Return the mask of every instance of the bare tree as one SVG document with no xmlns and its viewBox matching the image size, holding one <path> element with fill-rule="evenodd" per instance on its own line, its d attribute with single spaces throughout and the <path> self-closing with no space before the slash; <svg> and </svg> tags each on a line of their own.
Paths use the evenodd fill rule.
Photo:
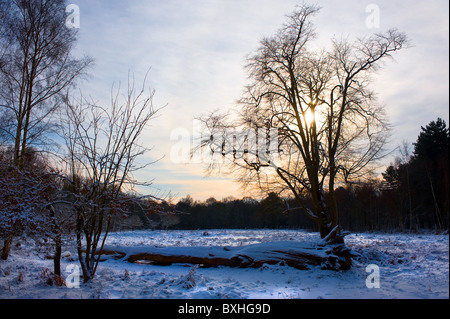
<svg viewBox="0 0 450 319">
<path fill-rule="evenodd" d="M 357 40 L 353 43 L 343 40 L 334 40 L 331 50 L 312 50 L 307 46 L 316 35 L 310 19 L 319 11 L 319 7 L 303 5 L 297 8 L 284 25 L 273 37 L 263 39 L 258 50 L 249 56 L 247 66 L 251 84 L 247 86 L 246 93 L 240 101 L 237 115 L 210 114 L 201 118 L 208 131 L 202 142 L 202 147 L 209 146 L 213 154 L 231 155 L 230 166 L 237 177 L 247 185 L 255 185 L 267 192 L 272 191 L 285 192 L 295 197 L 299 205 L 318 225 L 322 239 L 338 233 L 338 211 L 335 194 L 335 189 L 340 181 L 348 183 L 365 175 L 370 163 L 378 159 L 387 137 L 388 127 L 383 108 L 377 103 L 373 92 L 369 90 L 370 74 L 377 70 L 381 61 L 406 45 L 407 40 L 404 34 L 394 30 Z M 312 200 L 312 209 L 305 204 L 301 194 L 306 191 Z M 251 134 L 230 134 L 231 130 L 245 132 L 256 132 Z M 270 136 L 273 130 L 277 132 L 277 145 Z M 343 241 L 337 236 L 335 241 Z"/>
<path fill-rule="evenodd" d="M 64 104 L 62 99 L 66 92 L 85 71 L 92 62 L 90 58 L 86 57 L 79 59 L 72 57 L 71 53 L 76 41 L 76 31 L 65 27 L 65 0 L 5 0 L 0 3 L 0 15 L 1 19 L 0 30 L 0 108 L 5 125 L 0 126 L 0 136 L 9 140 L 14 146 L 14 164 L 21 168 L 24 164 L 24 156 L 28 146 L 46 144 L 49 139 L 42 138 L 44 133 L 48 133 L 54 123 L 50 121 L 52 115 L 58 107 Z"/>
<path fill-rule="evenodd" d="M 65 126 L 65 136 L 68 152 L 68 170 L 67 178 L 70 183 L 69 190 L 73 197 L 74 204 L 73 208 L 76 215 L 76 228 L 77 250 L 85 282 L 91 279 L 95 274 L 103 246 L 109 232 L 113 215 L 125 214 L 130 201 L 135 198 L 124 193 L 133 189 L 138 183 L 133 177 L 133 173 L 147 165 L 138 163 L 138 158 L 150 149 L 141 144 L 139 139 L 145 131 L 150 120 L 155 117 L 159 109 L 155 109 L 153 105 L 153 91 L 146 95 L 145 90 L 145 80 L 141 90 L 136 90 L 133 82 L 129 81 L 128 89 L 122 101 L 119 88 L 116 94 L 112 94 L 112 105 L 108 108 L 104 108 L 81 97 L 78 102 L 69 102 L 67 110 L 67 122 Z"/>
</svg>

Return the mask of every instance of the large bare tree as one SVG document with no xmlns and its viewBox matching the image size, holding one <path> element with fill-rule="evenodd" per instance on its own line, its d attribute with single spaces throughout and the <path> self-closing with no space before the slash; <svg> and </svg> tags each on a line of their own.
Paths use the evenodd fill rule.
<svg viewBox="0 0 450 319">
<path fill-rule="evenodd" d="M 50 139 L 42 137 L 52 128 L 51 116 L 58 107 L 64 104 L 62 100 L 66 92 L 85 71 L 92 61 L 88 56 L 78 59 L 73 57 L 72 53 L 76 40 L 76 30 L 65 27 L 66 15 L 65 11 L 66 5 L 64 0 L 6 0 L 0 2 L 0 105 L 1 117 L 5 124 L 0 127 L 0 136 L 6 139 L 14 145 L 14 162 L 16 166 L 23 167 L 25 154 L 29 145 L 42 146 Z"/>
<path fill-rule="evenodd" d="M 319 11 L 319 7 L 303 5 L 297 8 L 273 37 L 263 38 L 258 49 L 248 57 L 247 69 L 251 80 L 235 114 L 210 114 L 202 117 L 203 123 L 207 129 L 206 136 L 202 141 L 202 146 L 208 146 L 213 154 L 230 158 L 229 165 L 236 177 L 247 185 L 255 185 L 266 191 L 285 192 L 296 199 L 298 204 L 317 224 L 322 238 L 336 236 L 339 222 L 335 191 L 339 182 L 350 182 L 365 175 L 370 163 L 379 158 L 388 133 L 388 123 L 383 109 L 377 102 L 374 94 L 370 89 L 370 75 L 379 68 L 380 62 L 407 45 L 406 35 L 395 30 L 350 42 L 346 40 L 333 40 L 331 49 L 311 49 L 309 43 L 316 37 L 311 18 Z M 304 201 L 303 192 L 308 193 L 313 205 L 308 206 Z M 342 237 L 335 237 L 338 242 Z"/>
</svg>

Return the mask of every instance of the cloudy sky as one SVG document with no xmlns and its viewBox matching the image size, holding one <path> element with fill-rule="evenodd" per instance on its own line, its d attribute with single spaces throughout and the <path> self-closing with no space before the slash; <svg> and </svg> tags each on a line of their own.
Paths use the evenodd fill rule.
<svg viewBox="0 0 450 319">
<path fill-rule="evenodd" d="M 230 195 L 240 198 L 244 195 L 232 178 L 225 176 L 205 176 L 204 164 L 178 164 L 171 161 L 170 153 L 177 141 L 170 138 L 176 129 L 192 133 L 194 117 L 213 110 L 226 110 L 234 106 L 248 80 L 243 66 L 247 55 L 256 49 L 262 37 L 273 35 L 300 1 L 291 0 L 83 0 L 72 0 L 80 9 L 79 39 L 76 54 L 88 54 L 96 60 L 90 79 L 80 87 L 84 95 L 90 95 L 101 104 L 108 105 L 112 83 L 126 86 L 129 71 L 133 73 L 136 83 L 141 83 L 149 69 L 147 85 L 156 91 L 154 106 L 165 106 L 146 132 L 143 141 L 154 149 L 146 156 L 148 160 L 161 159 L 140 173 L 137 178 L 154 181 L 152 192 L 164 195 L 170 192 L 174 198 L 189 195 L 196 199 L 204 199 L 213 196 L 219 199 Z M 387 62 L 374 79 L 373 87 L 378 93 L 380 100 L 385 106 L 393 128 L 391 142 L 388 148 L 392 150 L 404 141 L 415 142 L 421 127 L 441 116 L 448 124 L 449 114 L 449 3 L 445 0 L 424 1 L 390 0 L 377 1 L 335 0 L 312 1 L 306 2 L 320 5 L 323 9 L 314 19 L 318 36 L 315 42 L 318 46 L 328 46 L 333 37 L 350 39 L 383 31 L 395 27 L 409 35 L 412 47 L 395 55 L 395 60 Z M 379 21 L 371 19 L 378 13 Z"/>
</svg>

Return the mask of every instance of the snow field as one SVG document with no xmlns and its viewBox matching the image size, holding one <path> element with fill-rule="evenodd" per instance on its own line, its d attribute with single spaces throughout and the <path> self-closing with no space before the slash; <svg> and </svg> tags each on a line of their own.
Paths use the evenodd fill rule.
<svg viewBox="0 0 450 319">
<path fill-rule="evenodd" d="M 265 265 L 258 269 L 220 267 L 216 268 L 202 268 L 190 265 L 159 266 L 147 264 L 134 264 L 119 260 L 109 259 L 100 263 L 96 278 L 88 284 L 81 283 L 79 288 L 68 288 L 64 286 L 49 285 L 48 276 L 53 267 L 52 260 L 45 258 L 46 252 L 38 250 L 35 242 L 30 239 L 18 241 L 21 245 L 13 247 L 10 258 L 6 261 L 0 261 L 0 298 L 87 299 L 91 298 L 110 299 L 314 299 L 318 298 L 333 299 L 372 299 L 415 298 L 424 299 L 449 298 L 449 235 L 419 234 L 397 234 L 355 233 L 346 237 L 346 242 L 358 255 L 351 270 L 342 272 L 335 272 L 314 267 L 309 270 L 299 270 L 283 265 Z M 224 246 L 232 247 L 265 242 L 319 240 L 318 234 L 297 230 L 201 230 L 195 231 L 138 231 L 113 233 L 108 236 L 106 245 L 171 247 Z M 71 272 L 65 272 L 68 266 L 78 265 L 74 247 L 63 247 L 66 251 L 62 260 L 62 271 L 69 279 Z M 379 269 L 380 288 L 367 288 L 366 280 L 370 274 L 366 270 L 367 265 L 376 265 Z"/>
</svg>

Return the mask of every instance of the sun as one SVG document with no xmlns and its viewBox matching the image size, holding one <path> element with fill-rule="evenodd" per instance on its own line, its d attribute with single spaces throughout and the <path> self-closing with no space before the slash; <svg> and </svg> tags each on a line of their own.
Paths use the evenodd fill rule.
<svg viewBox="0 0 450 319">
<path fill-rule="evenodd" d="M 306 124 L 309 128 L 315 120 L 315 116 L 313 112 L 312 112 L 310 108 L 308 108 L 305 113 L 304 115 L 306 123 Z"/>
</svg>

